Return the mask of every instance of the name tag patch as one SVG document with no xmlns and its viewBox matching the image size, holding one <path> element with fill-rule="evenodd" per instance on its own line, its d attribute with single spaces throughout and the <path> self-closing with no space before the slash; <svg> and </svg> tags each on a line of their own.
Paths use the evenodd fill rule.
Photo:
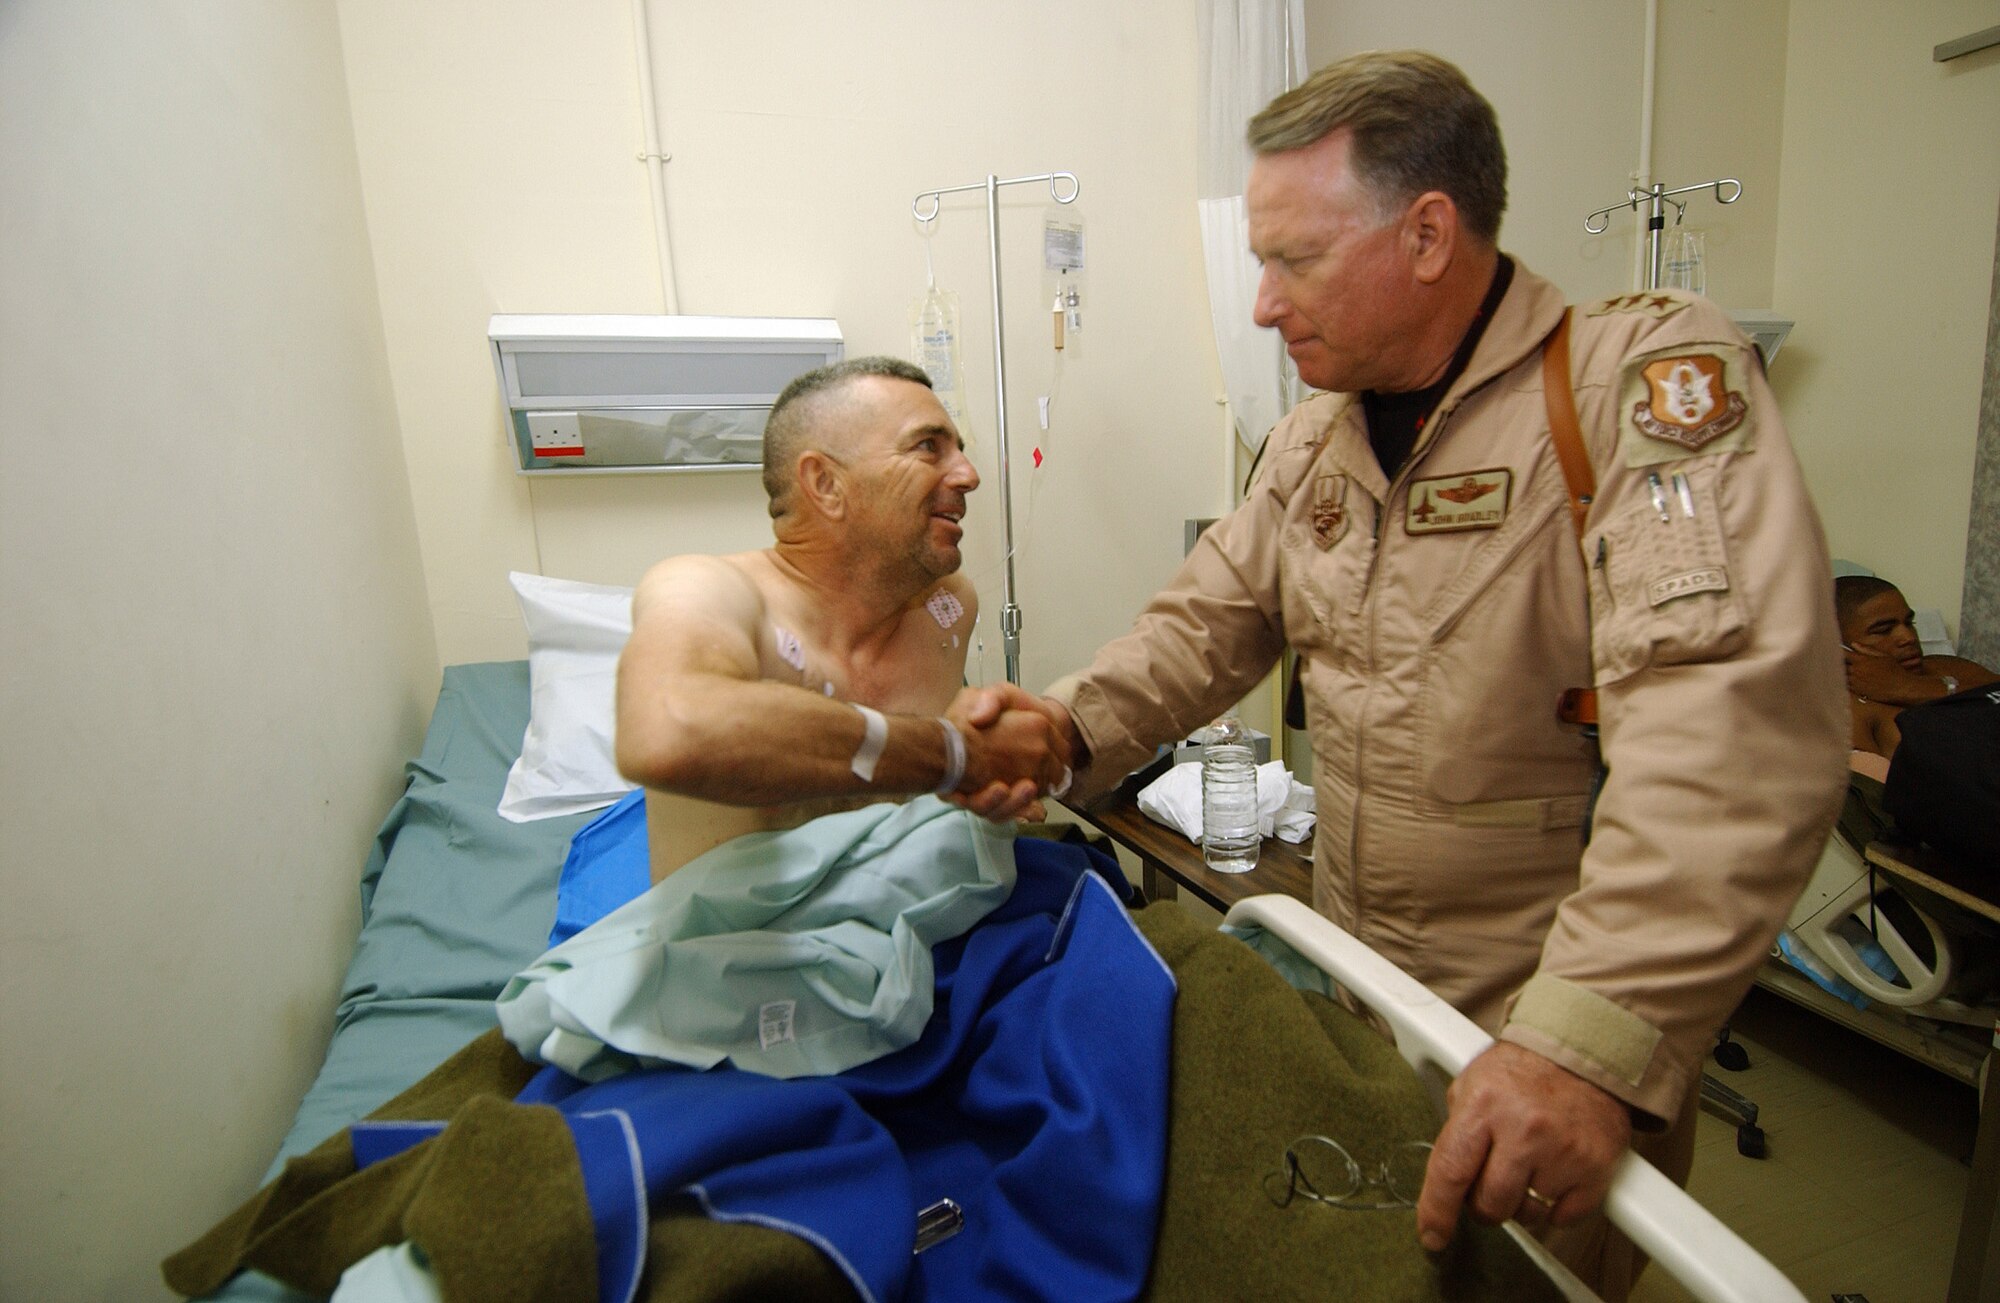
<svg viewBox="0 0 2000 1303">
<path fill-rule="evenodd" d="M 1412 481 L 1406 506 L 1405 532 L 1412 535 L 1498 528 L 1507 515 L 1511 494 L 1511 469 L 1499 468 Z"/>
<path fill-rule="evenodd" d="M 1704 567 L 1654 581 L 1648 589 L 1649 605 L 1658 607 L 1677 598 L 1703 592 L 1728 590 L 1729 584 L 1726 571 L 1719 567 Z"/>
</svg>

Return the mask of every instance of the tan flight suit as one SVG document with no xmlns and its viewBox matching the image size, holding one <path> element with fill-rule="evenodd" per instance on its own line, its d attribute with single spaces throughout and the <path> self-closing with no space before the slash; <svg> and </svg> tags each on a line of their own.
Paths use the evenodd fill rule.
<svg viewBox="0 0 2000 1303">
<path fill-rule="evenodd" d="M 1576 309 L 1571 342 L 1574 400 L 1599 485 L 1580 549 L 1544 406 L 1540 348 L 1565 306 L 1557 288 L 1519 267 L 1491 323 L 1392 484 L 1377 466 L 1355 395 L 1317 395 L 1276 426 L 1246 502 L 1212 527 L 1129 633 L 1049 691 L 1069 705 L 1092 758 L 1073 795 L 1086 798 L 1243 697 L 1290 644 L 1299 655 L 1317 791 L 1314 906 L 1497 1035 L 1543 1054 L 1630 1104 L 1642 1130 L 1691 1119 L 1692 1093 L 1713 1034 L 1742 995 L 1822 849 L 1845 785 L 1848 721 L 1825 541 L 1755 352 L 1725 313 L 1704 299 L 1664 290 Z M 1607 774 L 1587 850 L 1579 833 L 1595 762 L 1586 738 L 1556 717 L 1561 691 L 1595 680 Z M 1691 1133 L 1662 1164 L 1684 1176 Z"/>
</svg>

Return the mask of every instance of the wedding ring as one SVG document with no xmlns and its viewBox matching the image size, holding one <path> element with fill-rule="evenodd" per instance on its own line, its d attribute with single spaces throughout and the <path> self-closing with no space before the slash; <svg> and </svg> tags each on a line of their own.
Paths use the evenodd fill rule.
<svg viewBox="0 0 2000 1303">
<path fill-rule="evenodd" d="M 1538 1204 L 1545 1210 L 1552 1211 L 1556 1205 L 1556 1201 L 1530 1186 L 1525 1189 L 1526 1197 Z"/>
</svg>

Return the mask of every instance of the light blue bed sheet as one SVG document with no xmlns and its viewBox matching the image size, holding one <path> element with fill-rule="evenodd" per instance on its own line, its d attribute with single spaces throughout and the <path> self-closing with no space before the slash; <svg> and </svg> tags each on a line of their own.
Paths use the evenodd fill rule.
<svg viewBox="0 0 2000 1303">
<path fill-rule="evenodd" d="M 418 1080 L 457 1049 L 496 1025 L 495 1000 L 505 983 L 545 951 L 556 910 L 556 883 L 571 838 L 593 816 L 584 813 L 515 825 L 496 814 L 507 771 L 518 756 L 530 709 L 527 661 L 448 666 L 422 752 L 408 767 L 409 788 L 385 818 L 361 877 L 362 927 L 338 1004 L 335 1032 L 324 1063 L 265 1179 L 275 1175 L 286 1158 L 310 1149 Z M 256 1273 L 245 1273 L 211 1298 L 232 1303 L 303 1303 L 306 1297 Z"/>
</svg>

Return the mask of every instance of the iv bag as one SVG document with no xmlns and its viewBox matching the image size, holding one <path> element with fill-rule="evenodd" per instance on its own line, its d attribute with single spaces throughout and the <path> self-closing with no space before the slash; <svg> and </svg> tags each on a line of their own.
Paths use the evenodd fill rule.
<svg viewBox="0 0 2000 1303">
<path fill-rule="evenodd" d="M 1696 229 L 1677 226 L 1668 232 L 1664 240 L 1661 285 L 1668 287 L 1684 289 L 1697 294 L 1705 294 L 1704 233 Z"/>
<path fill-rule="evenodd" d="M 960 345 L 958 300 L 956 294 L 932 286 L 923 297 L 913 302 L 911 309 L 911 338 L 912 360 L 930 376 L 935 394 L 964 437 L 968 435 L 965 416 L 966 403 Z"/>
</svg>

